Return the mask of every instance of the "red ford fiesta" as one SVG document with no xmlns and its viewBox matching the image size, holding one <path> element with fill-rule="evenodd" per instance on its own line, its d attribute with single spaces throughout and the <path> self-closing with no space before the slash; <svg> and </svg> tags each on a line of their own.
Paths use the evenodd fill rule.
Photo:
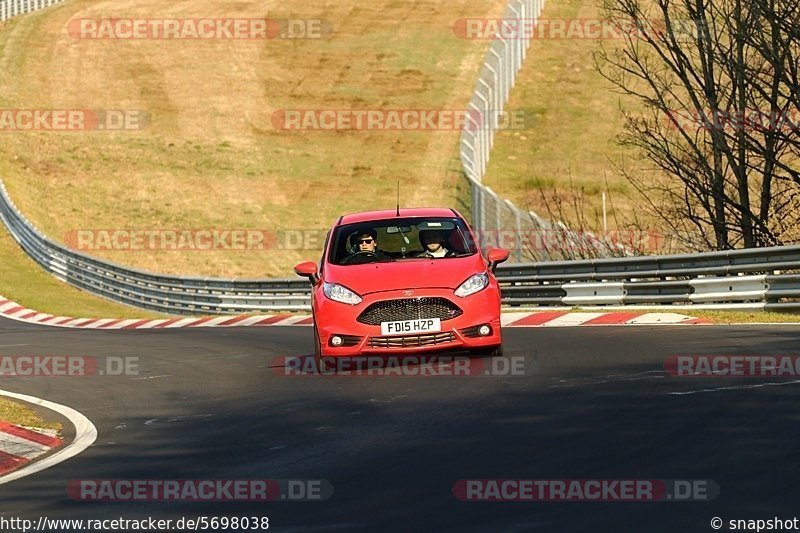
<svg viewBox="0 0 800 533">
<path fill-rule="evenodd" d="M 328 234 L 319 266 L 313 262 L 299 263 L 295 268 L 296 274 L 310 278 L 312 285 L 312 307 L 314 323 L 315 357 L 319 369 L 324 369 L 329 358 L 367 355 L 398 355 L 449 350 L 466 350 L 494 355 L 502 354 L 500 315 L 500 290 L 493 273 L 496 265 L 508 259 L 508 250 L 491 248 L 484 259 L 465 219 L 456 210 L 441 208 L 417 208 L 359 213 L 340 217 Z"/>
</svg>

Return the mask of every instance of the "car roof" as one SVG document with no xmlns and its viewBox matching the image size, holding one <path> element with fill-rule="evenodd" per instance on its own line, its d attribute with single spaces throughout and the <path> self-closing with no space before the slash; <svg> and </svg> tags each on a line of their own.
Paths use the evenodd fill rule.
<svg viewBox="0 0 800 533">
<path fill-rule="evenodd" d="M 397 218 L 397 209 L 391 209 L 350 214 L 342 216 L 337 223 L 337 225 L 375 221 Z M 401 217 L 440 217 L 451 218 L 455 216 L 463 218 L 458 212 L 452 209 L 444 208 L 401 208 L 399 211 Z"/>
</svg>

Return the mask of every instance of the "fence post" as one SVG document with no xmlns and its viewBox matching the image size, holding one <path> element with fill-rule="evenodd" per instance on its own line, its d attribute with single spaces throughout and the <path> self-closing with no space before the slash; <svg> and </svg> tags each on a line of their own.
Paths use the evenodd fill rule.
<svg viewBox="0 0 800 533">
<path fill-rule="evenodd" d="M 25 14 L 45 8 L 62 1 L 63 0 L 0 0 L 0 21 L 5 21 L 15 16 Z"/>
</svg>

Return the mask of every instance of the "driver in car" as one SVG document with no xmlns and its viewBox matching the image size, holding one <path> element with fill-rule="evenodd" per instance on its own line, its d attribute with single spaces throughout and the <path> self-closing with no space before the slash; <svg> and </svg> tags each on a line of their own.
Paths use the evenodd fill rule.
<svg viewBox="0 0 800 533">
<path fill-rule="evenodd" d="M 357 245 L 357 249 L 356 254 L 360 253 L 366 255 L 373 254 L 379 258 L 379 260 L 389 260 L 390 257 L 377 248 L 378 244 L 377 239 L 377 233 L 373 228 L 359 233 L 356 237 L 355 242 Z"/>
</svg>

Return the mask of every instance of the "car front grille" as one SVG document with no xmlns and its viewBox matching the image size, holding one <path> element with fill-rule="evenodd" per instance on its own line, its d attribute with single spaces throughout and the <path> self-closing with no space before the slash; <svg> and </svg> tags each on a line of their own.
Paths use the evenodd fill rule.
<svg viewBox="0 0 800 533">
<path fill-rule="evenodd" d="M 368 342 L 368 346 L 372 348 L 403 348 L 424 347 L 454 342 L 456 339 L 454 333 L 450 332 L 436 333 L 405 336 L 387 336 L 371 337 Z"/>
<path fill-rule="evenodd" d="M 473 326 L 466 328 L 460 330 L 461 334 L 465 337 L 471 338 L 480 337 L 479 331 L 480 325 L 475 325 L 477 326 Z"/>
<path fill-rule="evenodd" d="M 388 300 L 372 303 L 357 318 L 358 322 L 369 325 L 379 325 L 383 322 L 438 318 L 443 321 L 455 318 L 464 313 L 461 309 L 448 299 L 439 297 L 422 297 L 418 298 Z"/>
</svg>

